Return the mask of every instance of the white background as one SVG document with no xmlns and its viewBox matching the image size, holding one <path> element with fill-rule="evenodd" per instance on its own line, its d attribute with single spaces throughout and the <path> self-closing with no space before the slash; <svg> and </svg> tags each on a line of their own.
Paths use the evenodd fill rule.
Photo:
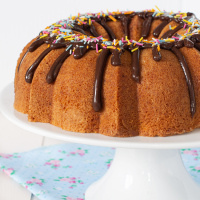
<svg viewBox="0 0 200 200">
<path fill-rule="evenodd" d="M 36 0 L 32 1 L 24 0 L 0 0 L 0 90 L 7 84 L 14 80 L 14 73 L 18 57 L 25 45 L 32 39 L 37 36 L 39 32 L 47 26 L 61 19 L 67 18 L 70 14 L 77 15 L 77 13 L 105 11 L 108 9 L 109 11 L 124 10 L 141 10 L 153 8 L 157 5 L 161 10 L 174 11 L 174 12 L 181 11 L 187 11 L 194 12 L 200 19 L 200 0 L 150 0 L 120 0 L 122 1 L 96 0 Z M 10 122 L 0 113 L 0 153 L 8 153 L 25 151 L 42 146 L 61 143 L 63 141 L 58 141 L 29 133 L 17 127 Z M 4 174 L 0 172 L 0 200 L 31 200 L 35 199 L 29 192 L 13 181 Z"/>
<path fill-rule="evenodd" d="M 154 8 L 156 4 L 161 10 L 174 11 L 188 11 L 196 13 L 196 15 L 200 17 L 200 1 L 198 0 L 151 0 L 115 0 L 117 1 L 107 0 L 36 0 L 32 1 L 26 0 L 0 0 L 0 70 L 0 89 L 6 84 L 14 79 L 14 73 L 18 57 L 22 49 L 30 40 L 38 35 L 39 31 L 43 29 L 47 26 L 61 19 L 67 18 L 70 14 L 77 15 L 78 12 L 82 13 L 90 11 L 93 12 L 97 12 L 102 10 L 106 12 L 106 8 L 110 11 L 121 10 L 140 10 Z"/>
</svg>

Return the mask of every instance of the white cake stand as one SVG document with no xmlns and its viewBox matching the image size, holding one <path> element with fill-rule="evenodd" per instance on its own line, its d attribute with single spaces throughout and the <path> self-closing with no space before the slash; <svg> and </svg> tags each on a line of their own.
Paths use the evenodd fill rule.
<svg viewBox="0 0 200 200">
<path fill-rule="evenodd" d="M 84 134 L 65 131 L 49 124 L 28 122 L 27 116 L 14 110 L 13 105 L 14 96 L 13 87 L 13 82 L 4 88 L 0 94 L 0 105 L 2 113 L 11 121 L 22 128 L 37 134 L 69 142 L 80 143 L 91 145 L 112 147 L 116 147 L 116 154 L 109 170 L 101 179 L 91 185 L 86 192 L 86 200 L 200 200 L 200 186 L 192 180 L 191 176 L 187 172 L 182 162 L 179 150 L 178 149 L 183 148 L 200 147 L 200 130 L 196 130 L 191 133 L 175 136 L 163 138 L 156 137 L 154 138 L 143 137 L 121 138 L 117 138 L 109 137 L 98 134 Z"/>
</svg>

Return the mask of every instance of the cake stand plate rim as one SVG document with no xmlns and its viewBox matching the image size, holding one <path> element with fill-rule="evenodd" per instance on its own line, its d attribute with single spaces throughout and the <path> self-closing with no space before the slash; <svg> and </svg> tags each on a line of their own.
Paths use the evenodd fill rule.
<svg viewBox="0 0 200 200">
<path fill-rule="evenodd" d="M 99 146 L 103 146 L 121 148 L 135 148 L 158 149 L 178 149 L 185 148 L 200 147 L 200 129 L 196 129 L 190 133 L 166 137 L 141 137 L 141 136 L 122 138 L 105 136 L 100 134 L 92 133 L 81 133 L 66 131 L 54 126 L 50 124 L 43 123 L 37 122 L 28 122 L 27 115 L 20 113 L 14 109 L 13 105 L 14 99 L 14 84 L 15 83 L 11 82 L 3 88 L 0 92 L 0 109 L 3 115 L 10 121 L 21 128 L 36 134 L 68 142 L 78 143 Z"/>
</svg>

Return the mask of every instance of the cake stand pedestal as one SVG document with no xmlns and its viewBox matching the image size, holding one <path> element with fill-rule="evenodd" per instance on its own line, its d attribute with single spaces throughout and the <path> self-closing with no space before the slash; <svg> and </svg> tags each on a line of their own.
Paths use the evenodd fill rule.
<svg viewBox="0 0 200 200">
<path fill-rule="evenodd" d="M 85 200 L 168 200 L 200 200 L 200 186 L 192 180 L 191 176 L 187 172 L 182 162 L 179 150 L 177 149 L 185 148 L 200 147 L 200 130 L 198 129 L 188 134 L 179 135 L 175 136 L 162 138 L 158 137 L 153 138 L 145 137 L 117 138 L 109 137 L 98 134 L 86 134 L 64 131 L 49 124 L 28 122 L 27 116 L 14 110 L 13 106 L 14 96 L 13 83 L 11 83 L 2 90 L 0 94 L 0 105 L 2 113 L 11 121 L 22 128 L 37 134 L 65 141 L 99 146 L 116 147 L 116 153 L 114 159 L 110 168 L 104 176 L 99 180 L 91 185 L 87 190 L 85 196 Z"/>
<path fill-rule="evenodd" d="M 107 173 L 98 181 L 92 184 L 88 189 L 86 193 L 86 200 L 159 200 L 200 200 L 200 186 L 195 183 L 185 169 L 180 156 L 179 150 L 169 150 L 147 149 L 137 149 L 117 148 L 115 157 L 111 166 Z"/>
</svg>

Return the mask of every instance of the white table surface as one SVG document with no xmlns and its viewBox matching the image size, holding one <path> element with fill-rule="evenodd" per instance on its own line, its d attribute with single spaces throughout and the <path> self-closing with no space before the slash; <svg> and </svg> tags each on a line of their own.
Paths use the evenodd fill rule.
<svg viewBox="0 0 200 200">
<path fill-rule="evenodd" d="M 63 143 L 63 141 L 61 141 L 37 135 L 26 131 L 16 126 L 9 121 L 0 113 L 0 152 L 3 153 L 8 153 L 21 152 L 31 150 L 38 147 L 51 145 Z M 0 200 L 37 200 L 37 198 L 32 195 L 29 191 L 14 181 L 12 179 L 2 172 L 0 172 Z"/>
</svg>

